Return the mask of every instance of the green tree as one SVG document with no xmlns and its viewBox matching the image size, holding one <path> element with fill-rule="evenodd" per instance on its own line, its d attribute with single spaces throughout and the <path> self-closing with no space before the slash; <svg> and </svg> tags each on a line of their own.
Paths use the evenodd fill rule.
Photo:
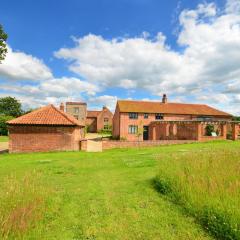
<svg viewBox="0 0 240 240">
<path fill-rule="evenodd" d="M 6 43 L 8 36 L 4 31 L 2 26 L 0 23 L 0 64 L 1 62 L 1 61 L 5 59 L 7 51 L 7 47 Z"/>
<path fill-rule="evenodd" d="M 8 121 L 14 118 L 11 116 L 0 115 L 0 135 L 8 135 L 7 122 Z"/>
<path fill-rule="evenodd" d="M 16 98 L 8 96 L 9 97 L 0 98 L 0 115 L 10 116 L 17 117 L 21 115 L 22 115 L 23 112 L 21 108 L 21 104 Z"/>
</svg>

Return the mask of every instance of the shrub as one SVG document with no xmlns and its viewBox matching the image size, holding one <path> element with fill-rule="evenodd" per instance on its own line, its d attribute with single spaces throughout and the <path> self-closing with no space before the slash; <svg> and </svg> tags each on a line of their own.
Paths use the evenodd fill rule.
<svg viewBox="0 0 240 240">
<path fill-rule="evenodd" d="M 6 136 L 8 135 L 7 122 L 8 121 L 14 118 L 11 116 L 0 115 L 0 135 L 4 135 Z"/>
<path fill-rule="evenodd" d="M 211 136 L 212 134 L 213 131 L 214 133 L 214 126 L 210 124 L 208 124 L 205 129 L 206 130 L 206 134 L 207 136 Z"/>
</svg>

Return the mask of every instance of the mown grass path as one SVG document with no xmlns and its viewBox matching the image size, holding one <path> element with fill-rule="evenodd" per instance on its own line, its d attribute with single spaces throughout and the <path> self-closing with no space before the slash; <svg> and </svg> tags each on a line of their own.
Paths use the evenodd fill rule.
<svg viewBox="0 0 240 240">
<path fill-rule="evenodd" d="M 16 206 L 20 198 L 28 195 L 32 197 L 28 192 L 29 186 L 21 185 L 21 179 L 25 176 L 29 177 L 28 183 L 37 174 L 39 179 L 34 186 L 34 194 L 39 194 L 43 200 L 39 203 L 43 207 L 37 218 L 32 217 L 34 210 L 29 216 L 30 226 L 26 223 L 24 229 L 14 229 L 14 234 L 8 235 L 8 239 L 106 239 L 141 239 L 172 240 L 180 239 L 184 240 L 191 239 L 211 239 L 193 219 L 185 215 L 180 208 L 162 197 L 152 186 L 152 179 L 157 175 L 159 162 L 163 158 L 183 150 L 195 151 L 203 146 L 210 149 L 214 146 L 219 147 L 225 143 L 179 145 L 145 149 L 119 150 L 111 150 L 101 153 L 81 153 L 77 152 L 61 153 L 15 154 L 10 155 L 6 154 L 0 156 L 0 195 L 4 201 L 6 188 L 2 188 L 1 184 L 9 176 L 13 176 L 23 193 L 15 198 Z M 0 211 L 4 212 L 3 205 L 0 205 Z M 26 204 L 22 200 L 22 205 Z"/>
</svg>

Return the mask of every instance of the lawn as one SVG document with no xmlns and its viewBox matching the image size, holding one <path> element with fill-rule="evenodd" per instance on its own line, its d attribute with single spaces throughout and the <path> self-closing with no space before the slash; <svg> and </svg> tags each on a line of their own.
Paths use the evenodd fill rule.
<svg viewBox="0 0 240 240">
<path fill-rule="evenodd" d="M 0 136 L 0 142 L 8 142 L 8 136 Z"/>
<path fill-rule="evenodd" d="M 193 154 L 195 160 L 205 158 L 211 152 L 216 153 L 217 158 L 226 153 L 225 160 L 235 161 L 239 164 L 240 142 L 216 142 L 197 144 L 166 146 L 144 149 L 133 149 L 109 150 L 102 153 L 69 152 L 59 153 L 9 154 L 0 155 L 0 219 L 1 235 L 3 239 L 122 239 L 142 239 L 171 240 L 180 239 L 184 240 L 191 239 L 212 239 L 197 220 L 180 205 L 158 192 L 154 186 L 153 181 L 165 166 L 170 175 L 178 176 L 175 169 L 182 169 L 175 165 L 177 160 L 182 161 Z M 174 167 L 169 168 L 167 161 Z"/>
</svg>

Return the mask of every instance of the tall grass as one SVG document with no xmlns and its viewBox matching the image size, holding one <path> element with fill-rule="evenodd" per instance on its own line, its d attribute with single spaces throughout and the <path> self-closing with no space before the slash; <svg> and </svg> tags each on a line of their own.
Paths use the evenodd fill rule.
<svg viewBox="0 0 240 240">
<path fill-rule="evenodd" d="M 0 239 L 20 239 L 30 230 L 34 229 L 35 224 L 42 219 L 44 213 L 46 209 L 46 199 L 47 195 L 46 188 L 41 187 L 40 180 L 40 175 L 34 172 L 27 175 L 20 179 L 13 175 L 7 176 L 0 185 L 1 189 L 0 194 Z"/>
<path fill-rule="evenodd" d="M 182 206 L 188 214 L 193 215 L 200 224 L 211 234 L 218 239 L 231 240 L 240 240 L 240 150 L 232 149 L 225 147 L 216 151 L 207 149 L 203 149 L 196 152 L 192 152 L 184 151 L 177 154 L 172 154 L 170 159 L 161 160 L 159 173 L 154 181 L 155 185 L 159 192 L 166 195 L 175 203 Z"/>
</svg>

